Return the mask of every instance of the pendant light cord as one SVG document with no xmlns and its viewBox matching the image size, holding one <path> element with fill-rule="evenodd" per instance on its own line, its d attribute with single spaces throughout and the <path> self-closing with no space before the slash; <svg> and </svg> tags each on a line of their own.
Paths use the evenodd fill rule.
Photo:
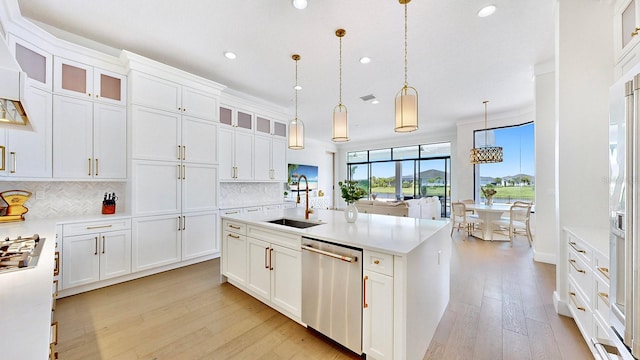
<svg viewBox="0 0 640 360">
<path fill-rule="evenodd" d="M 484 101 L 483 101 L 485 109 L 485 131 L 484 129 L 485 136 L 485 140 L 484 147 L 487 147 L 488 145 L 488 138 L 487 121 L 487 105 L 488 101 L 486 100 Z"/>
<path fill-rule="evenodd" d="M 298 88 L 297 90 L 298 82 L 298 60 L 295 60 L 295 88 L 294 86 L 295 94 L 295 119 L 297 122 L 298 116 Z"/>
<path fill-rule="evenodd" d="M 339 86 L 339 105 L 342 105 L 342 100 L 341 102 L 342 96 L 342 37 L 339 37 Z"/>
<path fill-rule="evenodd" d="M 405 79 L 404 86 L 407 87 L 408 85 L 408 80 L 407 74 L 408 70 L 407 49 L 407 43 L 408 45 L 407 36 L 407 28 L 408 30 L 407 23 L 407 17 L 408 19 L 407 12 L 407 3 L 405 1 L 404 7 L 405 13 L 404 36 L 404 51 Z"/>
</svg>

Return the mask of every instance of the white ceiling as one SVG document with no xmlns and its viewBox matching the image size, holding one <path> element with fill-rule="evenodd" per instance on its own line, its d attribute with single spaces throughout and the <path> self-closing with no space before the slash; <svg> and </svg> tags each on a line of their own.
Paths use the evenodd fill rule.
<svg viewBox="0 0 640 360">
<path fill-rule="evenodd" d="M 298 113 L 306 125 L 307 136 L 324 141 L 330 141 L 332 111 L 338 100 L 338 61 L 339 41 L 335 34 L 335 29 L 344 28 L 348 32 L 343 39 L 343 101 L 349 112 L 351 140 L 361 142 L 407 136 L 393 132 L 394 98 L 404 82 L 403 37 L 404 7 L 395 0 L 310 0 L 306 10 L 295 10 L 287 0 L 17 0 L 23 16 L 119 49 L 125 49 L 218 82 L 231 88 L 294 110 L 295 62 L 290 58 L 293 53 L 300 53 L 299 82 L 304 88 L 299 94 Z M 483 119 L 483 100 L 489 100 L 489 118 L 496 114 L 532 109 L 534 101 L 533 65 L 552 60 L 554 53 L 554 0 L 414 0 L 408 4 L 408 83 L 419 91 L 420 135 L 443 131 L 454 131 L 457 120 L 473 118 Z M 495 14 L 486 18 L 476 17 L 477 10 L 491 2 L 499 7 Z M 359 97 L 373 93 L 381 102 L 376 105 L 363 102 Z M 236 60 L 228 60 L 222 55 L 227 49 L 239 55 Z M 358 60 L 363 56 L 372 57 L 372 63 L 363 66 Z"/>
</svg>

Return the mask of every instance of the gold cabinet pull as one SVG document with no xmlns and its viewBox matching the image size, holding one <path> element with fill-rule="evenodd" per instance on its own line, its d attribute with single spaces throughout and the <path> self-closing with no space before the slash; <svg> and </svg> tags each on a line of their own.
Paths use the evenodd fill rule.
<svg viewBox="0 0 640 360">
<path fill-rule="evenodd" d="M 270 270 L 274 270 L 272 257 L 273 251 L 275 249 L 271 248 L 270 247 L 269 256 L 269 266 Z"/>
<path fill-rule="evenodd" d="M 368 305 L 366 299 L 366 283 L 368 279 L 368 276 L 364 276 L 363 283 L 363 308 L 368 308 Z"/>
<path fill-rule="evenodd" d="M 181 146 L 179 145 L 177 145 L 177 159 L 180 160 L 181 160 Z"/>
<path fill-rule="evenodd" d="M 265 268 L 268 269 L 269 269 L 268 260 L 267 261 L 268 255 L 269 247 L 266 247 L 265 250 L 265 261 L 264 259 L 265 264 Z"/>
<path fill-rule="evenodd" d="M 54 276 L 58 276 L 59 275 L 60 267 L 60 252 L 58 251 L 57 250 L 54 254 L 55 265 L 53 273 L 54 273 Z"/>
<path fill-rule="evenodd" d="M 5 156 L 6 150 L 5 146 L 0 146 L 1 158 L 1 164 L 0 171 L 2 171 L 6 170 L 6 160 Z"/>
<path fill-rule="evenodd" d="M 92 163 L 91 158 L 88 158 L 88 175 L 91 176 L 92 172 Z"/>
<path fill-rule="evenodd" d="M 183 180 L 186 179 L 186 165 L 182 165 L 182 178 Z"/>
<path fill-rule="evenodd" d="M 186 146 L 183 145 L 182 148 L 182 160 L 186 160 Z"/>
<path fill-rule="evenodd" d="M 13 163 L 13 167 L 11 171 L 9 172 L 13 173 L 16 173 L 17 169 L 17 157 L 16 152 L 10 152 L 11 157 L 12 155 Z"/>
<path fill-rule="evenodd" d="M 52 344 L 57 345 L 58 343 L 58 322 L 56 321 L 51 324 L 52 335 L 53 333 L 52 340 Z"/>
<path fill-rule="evenodd" d="M 94 255 L 97 255 L 98 253 L 98 237 L 96 237 L 98 236 L 94 237 L 95 241 L 95 248 Z"/>
<path fill-rule="evenodd" d="M 586 253 L 586 251 L 578 248 L 576 242 L 569 242 L 569 245 L 575 250 L 580 253 Z"/>
<path fill-rule="evenodd" d="M 103 234 L 102 239 L 102 254 L 105 254 L 106 244 L 105 237 Z"/>
<path fill-rule="evenodd" d="M 606 293 L 602 292 L 598 292 L 598 296 L 604 301 L 608 308 L 609 304 L 609 295 Z"/>
<path fill-rule="evenodd" d="M 579 306 L 575 298 L 576 297 L 576 293 L 574 292 L 569 292 L 569 295 L 571 300 L 576 308 L 581 311 L 586 311 L 586 308 Z"/>
<path fill-rule="evenodd" d="M 609 269 L 605 267 L 597 267 L 598 271 L 602 273 L 608 280 L 609 278 Z"/>
<path fill-rule="evenodd" d="M 88 230 L 102 228 L 109 228 L 113 226 L 114 225 L 111 224 L 107 225 L 103 225 L 91 226 L 87 226 L 86 229 Z"/>
<path fill-rule="evenodd" d="M 186 230 L 186 216 L 182 216 L 182 230 Z"/>
<path fill-rule="evenodd" d="M 177 174 L 177 179 L 181 179 L 181 166 L 179 165 L 177 165 L 177 170 L 178 176 Z"/>
<path fill-rule="evenodd" d="M 572 259 L 569 259 L 569 262 L 576 271 L 580 273 L 586 273 L 586 271 L 578 268 L 576 264 L 576 260 Z"/>
<path fill-rule="evenodd" d="M 231 237 L 236 239 L 240 239 L 240 236 L 233 234 L 229 234 L 226 236 Z"/>
<path fill-rule="evenodd" d="M 377 259 L 372 262 L 376 265 L 379 265 L 380 261 Z"/>
<path fill-rule="evenodd" d="M 631 31 L 631 35 L 632 37 L 638 35 L 640 30 L 640 28 L 636 27 L 632 33 Z"/>
<path fill-rule="evenodd" d="M 240 230 L 240 227 L 235 225 L 229 224 L 228 227 L 238 230 Z M 236 212 L 229 212 L 231 213 L 227 213 L 229 214 L 238 213 Z"/>
<path fill-rule="evenodd" d="M 99 168 L 99 161 L 97 157 L 95 160 L 95 176 L 98 176 Z"/>
<path fill-rule="evenodd" d="M 182 217 L 180 216 L 177 217 L 178 221 L 178 226 L 177 230 L 180 231 L 181 231 L 182 225 Z"/>
</svg>

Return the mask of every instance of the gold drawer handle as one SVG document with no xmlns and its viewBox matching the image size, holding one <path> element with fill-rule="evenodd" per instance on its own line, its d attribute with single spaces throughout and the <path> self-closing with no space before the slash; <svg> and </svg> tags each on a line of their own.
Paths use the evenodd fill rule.
<svg viewBox="0 0 640 360">
<path fill-rule="evenodd" d="M 109 224 L 111 225 L 105 225 L 91 226 L 87 226 L 86 228 L 87 230 L 103 228 L 109 228 L 113 226 L 113 225 Z"/>
<path fill-rule="evenodd" d="M 569 259 L 569 262 L 577 272 L 581 273 L 586 274 L 586 271 L 578 268 L 576 264 L 576 260 L 572 259 Z"/>
<path fill-rule="evenodd" d="M 598 271 L 600 271 L 608 280 L 609 278 L 609 269 L 605 267 L 597 267 Z"/>
<path fill-rule="evenodd" d="M 376 265 L 379 265 L 380 263 L 380 261 L 376 259 L 377 260 L 375 260 L 372 262 Z"/>
<path fill-rule="evenodd" d="M 241 228 L 241 227 L 235 225 L 229 224 L 228 227 L 238 230 L 242 229 Z"/>
<path fill-rule="evenodd" d="M 609 305 L 609 297 L 607 293 L 602 292 L 598 292 L 598 296 L 603 300 L 608 307 Z"/>
<path fill-rule="evenodd" d="M 54 276 L 59 276 L 60 270 L 60 252 L 58 251 L 57 250 L 54 254 L 55 266 L 53 272 Z"/>
<path fill-rule="evenodd" d="M 640 30 L 640 28 L 636 27 L 632 33 L 631 31 L 631 35 L 632 37 L 638 35 Z"/>
<path fill-rule="evenodd" d="M 240 239 L 240 236 L 233 234 L 228 234 L 228 236 L 236 239 Z"/>
<path fill-rule="evenodd" d="M 586 255 L 586 251 L 578 248 L 576 242 L 569 242 L 569 245 L 575 250 L 580 253 L 585 253 Z"/>
<path fill-rule="evenodd" d="M 570 298 L 574 305 L 577 309 L 582 311 L 586 311 L 586 308 L 582 307 L 578 305 L 576 299 L 575 301 L 576 293 L 574 292 L 569 292 Z"/>
<path fill-rule="evenodd" d="M 58 343 L 58 322 L 56 321 L 51 324 L 51 325 L 53 336 L 53 338 L 51 344 L 57 345 Z"/>
</svg>

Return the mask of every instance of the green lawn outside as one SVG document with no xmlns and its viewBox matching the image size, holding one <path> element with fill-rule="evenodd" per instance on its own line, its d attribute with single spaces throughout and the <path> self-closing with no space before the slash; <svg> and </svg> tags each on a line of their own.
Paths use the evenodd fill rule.
<svg viewBox="0 0 640 360">
<path fill-rule="evenodd" d="M 498 192 L 494 196 L 494 200 L 506 200 L 517 199 L 534 201 L 535 187 L 533 186 L 520 186 L 518 187 L 497 187 L 493 188 Z M 427 196 L 444 196 L 444 186 L 434 186 L 432 187 L 427 187 Z M 395 194 L 395 187 L 375 187 L 371 189 L 371 193 L 376 194 Z M 403 188 L 403 195 L 413 195 L 413 188 Z M 484 197 L 481 192 L 481 198 L 484 199 Z"/>
</svg>

